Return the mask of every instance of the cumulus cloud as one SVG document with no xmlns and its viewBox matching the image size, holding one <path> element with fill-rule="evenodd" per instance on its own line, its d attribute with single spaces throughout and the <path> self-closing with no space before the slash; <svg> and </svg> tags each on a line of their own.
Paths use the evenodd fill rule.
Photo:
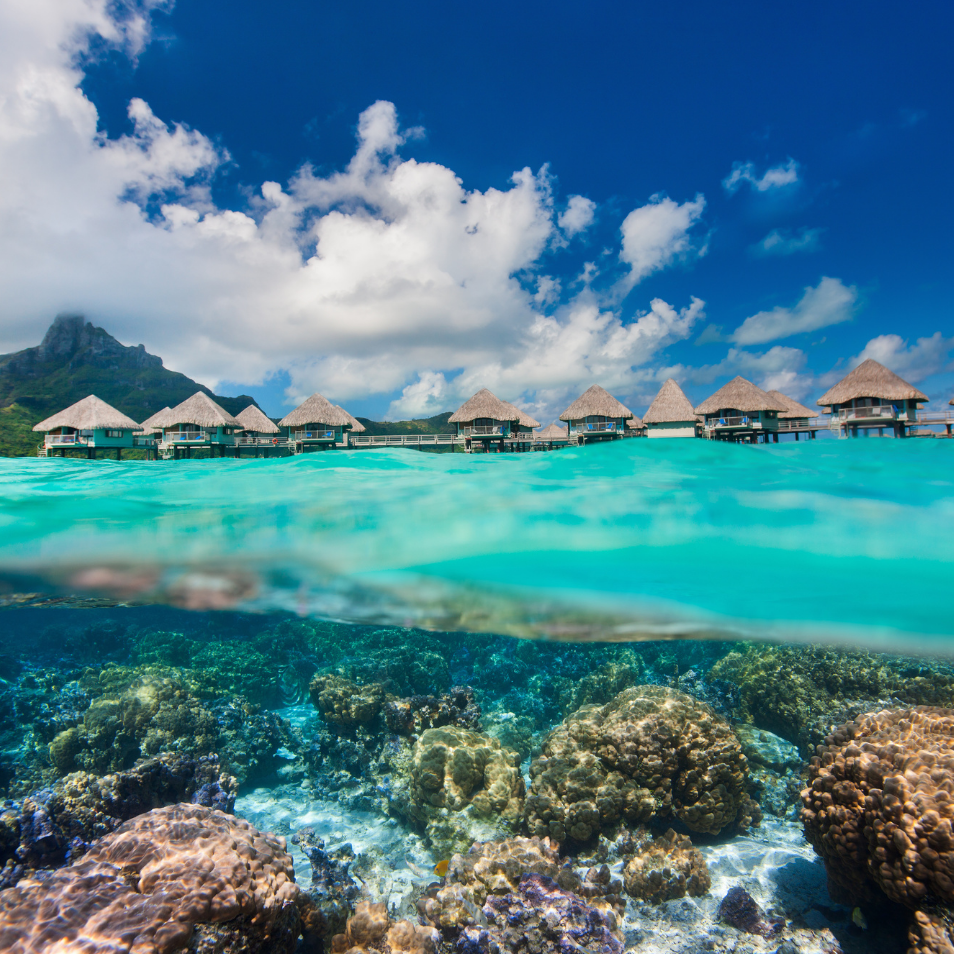
<svg viewBox="0 0 954 954">
<path fill-rule="evenodd" d="M 845 286 L 840 279 L 823 277 L 815 288 L 806 287 L 801 299 L 791 308 L 779 306 L 769 311 L 763 311 L 749 317 L 738 327 L 732 336 L 733 342 L 743 345 L 759 344 L 801 333 L 812 331 L 849 320 L 853 314 L 858 295 L 856 286 Z"/>
<path fill-rule="evenodd" d="M 596 203 L 584 196 L 574 195 L 569 197 L 567 209 L 560 214 L 557 221 L 560 228 L 566 236 L 570 238 L 587 229 L 594 220 Z"/>
<path fill-rule="evenodd" d="M 121 23 L 110 0 L 12 0 L 0 8 L 0 281 L 0 352 L 36 343 L 54 313 L 80 309 L 124 341 L 142 342 L 174 367 L 215 386 L 219 379 L 255 383 L 282 369 L 290 376 L 289 402 L 319 390 L 337 401 L 400 392 L 393 414 L 434 412 L 486 385 L 540 408 L 594 382 L 624 389 L 647 377 L 652 356 L 690 334 L 704 307 L 696 298 L 682 308 L 657 299 L 643 312 L 622 311 L 616 286 L 607 296 L 593 290 L 594 265 L 567 292 L 546 263 L 594 220 L 595 202 L 579 195 L 558 206 L 547 170 L 518 169 L 505 189 L 469 190 L 449 167 L 404 157 L 400 150 L 420 131 L 403 129 L 393 103 L 375 102 L 359 116 L 355 152 L 347 167 L 323 176 L 306 164 L 288 182 L 263 182 L 245 208 L 220 208 L 209 187 L 229 155 L 201 132 L 159 116 L 141 99 L 129 103 L 132 133 L 112 140 L 99 133 L 97 111 L 81 90 L 80 64 L 94 36 L 133 56 L 148 40 L 150 2 L 125 5 Z M 683 204 L 657 196 L 624 220 L 619 257 L 627 272 L 625 288 L 689 255 L 702 253 L 689 236 L 705 205 L 702 195 Z"/>
<path fill-rule="evenodd" d="M 783 229 L 774 229 L 758 242 L 751 246 L 749 250 L 752 255 L 756 257 L 785 256 L 801 252 L 814 252 L 820 249 L 820 238 L 825 229 L 821 228 L 812 229 L 803 227 L 794 231 Z"/>
<path fill-rule="evenodd" d="M 723 181 L 723 187 L 729 195 L 733 195 L 747 182 L 756 192 L 766 192 L 773 189 L 793 185 L 799 181 L 799 167 L 797 162 L 790 157 L 786 162 L 767 169 L 762 175 L 758 174 L 755 164 L 751 162 L 735 162 L 730 173 Z"/>
<path fill-rule="evenodd" d="M 929 376 L 954 369 L 950 362 L 951 351 L 954 346 L 954 337 L 945 338 L 939 330 L 932 336 L 919 338 L 914 345 L 909 345 L 907 340 L 896 334 L 887 334 L 871 339 L 860 353 L 851 359 L 850 363 L 853 368 L 871 357 L 910 382 L 918 382 Z"/>
<path fill-rule="evenodd" d="M 627 292 L 647 276 L 691 254 L 704 255 L 707 248 L 694 246 L 689 232 L 699 220 L 705 207 L 705 198 L 700 194 L 693 200 L 680 204 L 667 197 L 655 195 L 644 205 L 627 214 L 621 226 L 622 247 L 618 258 L 631 269 L 620 284 L 623 291 Z"/>
</svg>

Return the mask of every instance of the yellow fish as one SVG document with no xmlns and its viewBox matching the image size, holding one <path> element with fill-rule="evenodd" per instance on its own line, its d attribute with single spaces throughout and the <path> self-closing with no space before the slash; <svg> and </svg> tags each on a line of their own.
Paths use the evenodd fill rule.
<svg viewBox="0 0 954 954">
<path fill-rule="evenodd" d="M 434 874 L 440 877 L 444 877 L 447 873 L 449 868 L 449 860 L 441 860 L 434 866 L 433 871 Z"/>
</svg>

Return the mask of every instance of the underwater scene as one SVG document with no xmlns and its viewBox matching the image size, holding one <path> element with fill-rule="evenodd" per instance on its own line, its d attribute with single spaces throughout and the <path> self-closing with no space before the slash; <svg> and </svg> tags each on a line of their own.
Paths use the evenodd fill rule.
<svg viewBox="0 0 954 954">
<path fill-rule="evenodd" d="M 11 951 L 392 954 L 695 954 L 948 953 L 954 924 L 954 459 L 949 441 L 874 440 L 743 445 L 706 441 L 623 441 L 544 454 L 467 456 L 395 449 L 305 454 L 289 459 L 142 461 L 0 460 L 0 948 Z"/>
</svg>

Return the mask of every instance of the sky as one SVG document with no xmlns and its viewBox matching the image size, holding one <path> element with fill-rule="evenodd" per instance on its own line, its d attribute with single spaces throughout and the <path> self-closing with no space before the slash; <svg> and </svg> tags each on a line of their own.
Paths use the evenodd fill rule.
<svg viewBox="0 0 954 954">
<path fill-rule="evenodd" d="M 395 420 L 451 410 L 484 385 L 547 423 L 592 383 L 600 383 L 640 414 L 669 376 L 699 402 L 736 373 L 809 403 L 860 361 L 873 356 L 942 403 L 954 394 L 951 154 L 954 150 L 951 3 L 648 3 L 484 2 L 480 4 L 215 0 L 5 0 L 0 18 L 0 353 L 35 345 L 56 313 L 78 311 L 128 344 L 138 344 L 221 393 L 250 393 L 277 416 L 316 390 L 358 415 Z"/>
</svg>

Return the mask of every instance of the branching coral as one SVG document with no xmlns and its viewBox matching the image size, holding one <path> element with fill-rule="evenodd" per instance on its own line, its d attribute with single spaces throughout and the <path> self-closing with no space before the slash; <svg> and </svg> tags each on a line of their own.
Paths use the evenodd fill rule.
<svg viewBox="0 0 954 954">
<path fill-rule="evenodd" d="M 747 826 L 758 821 L 758 809 L 746 794 L 748 766 L 740 744 L 728 723 L 704 704 L 680 692 L 656 686 L 642 686 L 626 690 L 605 706 L 586 706 L 570 716 L 545 739 L 542 756 L 531 765 L 531 790 L 527 800 L 527 819 L 532 833 L 562 842 L 569 839 L 582 843 L 619 822 L 638 823 L 674 815 L 694 831 L 716 833 L 731 825 Z"/>
</svg>

